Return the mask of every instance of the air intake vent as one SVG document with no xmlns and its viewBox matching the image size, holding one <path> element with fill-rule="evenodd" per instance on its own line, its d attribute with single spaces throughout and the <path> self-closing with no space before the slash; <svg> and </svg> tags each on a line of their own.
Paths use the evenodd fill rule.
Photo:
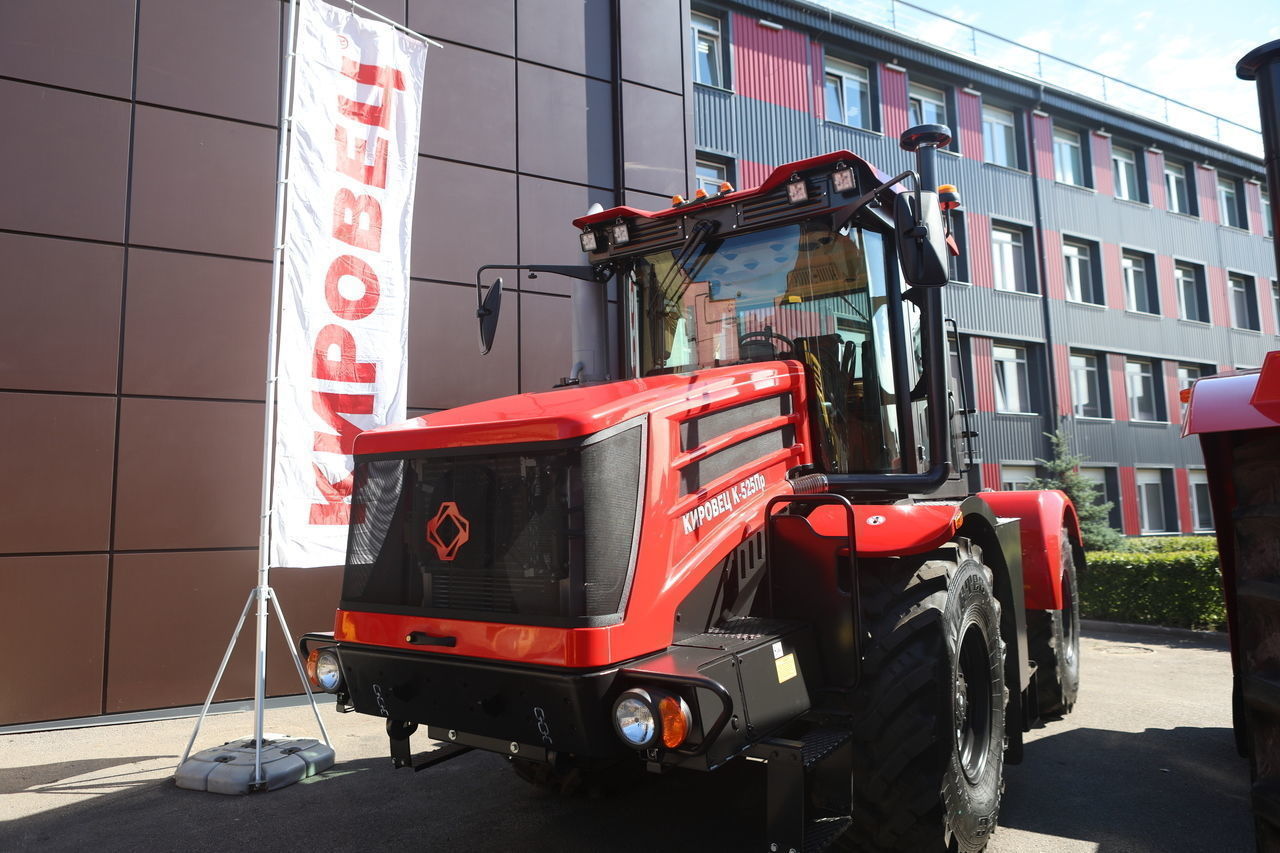
<svg viewBox="0 0 1280 853">
<path fill-rule="evenodd" d="M 790 202 L 785 186 L 778 189 L 764 196 L 747 200 L 741 203 L 740 225 L 744 226 L 761 224 L 777 220 L 795 218 L 798 213 L 827 208 L 827 181 L 809 176 L 805 180 L 808 197 L 806 201 L 796 204 Z"/>
</svg>

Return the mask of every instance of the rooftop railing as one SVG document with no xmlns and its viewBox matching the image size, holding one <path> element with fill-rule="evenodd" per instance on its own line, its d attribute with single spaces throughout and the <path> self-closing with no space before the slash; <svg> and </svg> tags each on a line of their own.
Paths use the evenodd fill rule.
<svg viewBox="0 0 1280 853">
<path fill-rule="evenodd" d="M 915 41 L 988 63 L 1007 71 L 1088 97 L 1112 107 L 1145 117 L 1259 157 L 1263 154 L 1262 137 L 1258 130 L 1018 43 L 902 0 L 806 0 L 813 5 L 896 32 Z"/>
</svg>

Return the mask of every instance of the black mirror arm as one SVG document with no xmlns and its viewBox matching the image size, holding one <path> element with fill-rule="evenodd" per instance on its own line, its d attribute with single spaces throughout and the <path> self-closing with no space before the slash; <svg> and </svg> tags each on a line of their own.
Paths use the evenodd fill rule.
<svg viewBox="0 0 1280 853">
<path fill-rule="evenodd" d="M 915 179 L 917 194 L 917 210 L 919 210 L 919 177 L 913 170 L 907 170 L 866 192 L 838 210 L 834 221 L 845 223 L 849 221 L 861 210 L 873 201 L 882 192 L 910 177 Z"/>
<path fill-rule="evenodd" d="M 594 282 L 605 282 L 613 275 L 613 264 L 603 263 L 595 266 L 587 265 L 508 265 L 492 264 L 479 267 L 476 274 L 477 289 L 481 288 L 481 276 L 485 271 L 494 270 L 525 271 L 535 274 L 540 272 L 560 275 L 585 281 Z"/>
</svg>

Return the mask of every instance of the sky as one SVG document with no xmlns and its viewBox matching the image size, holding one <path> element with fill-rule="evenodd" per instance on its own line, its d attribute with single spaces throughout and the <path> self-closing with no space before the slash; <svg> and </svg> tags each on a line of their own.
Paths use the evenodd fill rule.
<svg viewBox="0 0 1280 853">
<path fill-rule="evenodd" d="M 977 0 L 964 4 L 950 0 L 911 0 L 915 5 L 949 17 L 1256 129 L 1259 123 L 1255 85 L 1235 78 L 1235 62 L 1252 48 L 1280 37 L 1280 0 L 1165 0 L 1159 3 L 1145 0 Z"/>
</svg>

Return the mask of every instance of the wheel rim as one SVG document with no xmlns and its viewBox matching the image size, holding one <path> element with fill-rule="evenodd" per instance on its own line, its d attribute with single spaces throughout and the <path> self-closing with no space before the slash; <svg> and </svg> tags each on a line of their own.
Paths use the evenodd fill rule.
<svg viewBox="0 0 1280 853">
<path fill-rule="evenodd" d="M 954 736 L 961 769 L 970 783 L 975 783 L 985 767 L 991 742 L 992 686 L 987 640 L 979 625 L 971 623 L 967 626 L 961 641 L 954 694 Z"/>
<path fill-rule="evenodd" d="M 1063 606 L 1061 614 L 1063 642 L 1065 648 L 1061 651 L 1069 668 L 1074 665 L 1078 647 L 1077 632 L 1077 623 L 1075 617 L 1075 606 L 1074 583 L 1064 572 Z"/>
</svg>

